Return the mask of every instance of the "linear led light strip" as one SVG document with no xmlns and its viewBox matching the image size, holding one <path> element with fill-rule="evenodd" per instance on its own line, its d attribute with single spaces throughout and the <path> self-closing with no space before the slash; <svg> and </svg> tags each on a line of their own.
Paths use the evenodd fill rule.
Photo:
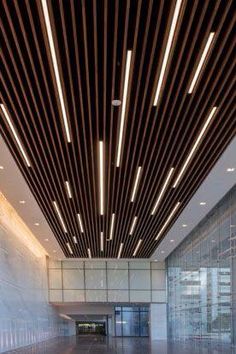
<svg viewBox="0 0 236 354">
<path fill-rule="evenodd" d="M 174 168 L 172 167 L 169 172 L 166 179 L 164 184 L 159 195 L 155 204 L 151 213 L 151 215 L 154 215 L 155 211 L 156 213 L 157 206 L 158 206 L 165 191 L 169 182 L 171 177 L 174 170 Z"/>
<path fill-rule="evenodd" d="M 137 172 L 135 181 L 132 194 L 131 198 L 131 202 L 134 202 L 135 197 L 138 184 L 140 177 L 140 175 L 142 167 L 140 166 L 139 165 Z"/>
<path fill-rule="evenodd" d="M 91 258 L 92 258 L 91 253 L 91 252 L 90 248 L 87 249 L 88 253 L 88 257 Z"/>
<path fill-rule="evenodd" d="M 71 247 L 69 243 L 67 242 L 66 244 L 71 255 L 72 254 L 73 254 L 72 248 Z"/>
<path fill-rule="evenodd" d="M 166 47 L 162 64 L 159 78 L 154 101 L 154 106 L 157 106 L 158 101 L 163 81 L 165 72 L 167 65 L 171 48 L 175 32 L 178 19 L 181 7 L 182 0 L 177 0 L 176 3 L 173 18 L 171 24 L 170 30 Z"/>
<path fill-rule="evenodd" d="M 77 214 L 80 228 L 81 233 L 85 233 L 84 232 L 82 221 L 81 216 L 79 213 Z"/>
<path fill-rule="evenodd" d="M 137 245 L 133 254 L 134 258 L 135 257 L 139 249 L 142 242 L 142 239 L 140 239 Z"/>
<path fill-rule="evenodd" d="M 71 200 L 72 196 L 70 185 L 68 181 L 65 181 L 66 188 L 67 190 L 68 196 Z"/>
<path fill-rule="evenodd" d="M 73 236 L 74 243 L 77 244 L 78 243 L 77 240 L 76 236 Z"/>
<path fill-rule="evenodd" d="M 119 250 L 117 258 L 120 259 L 123 248 L 124 244 L 122 243 L 121 242 L 119 249 Z"/>
<path fill-rule="evenodd" d="M 100 247 L 102 253 L 104 250 L 104 237 L 103 232 L 101 232 L 100 237 Z"/>
<path fill-rule="evenodd" d="M 209 36 L 203 52 L 201 58 L 199 62 L 195 73 L 188 92 L 190 95 L 193 91 L 195 86 L 201 70 L 208 53 L 212 43 L 215 33 L 213 32 L 211 32 Z"/>
<path fill-rule="evenodd" d="M 6 110 L 4 105 L 2 104 L 0 104 L 1 108 L 9 126 L 12 132 L 18 146 L 22 155 L 24 158 L 28 167 L 31 167 L 29 160 L 25 151 L 24 150 L 24 149 L 14 127 L 8 114 Z"/>
<path fill-rule="evenodd" d="M 62 226 L 65 233 L 67 233 L 67 230 L 61 214 L 57 204 L 56 201 L 53 201 L 54 206 L 56 211 L 58 215 L 58 217 L 60 221 Z"/>
<path fill-rule="evenodd" d="M 202 129 L 188 156 L 184 163 L 183 167 L 181 168 L 180 172 L 177 177 L 174 183 L 173 188 L 175 188 L 178 184 L 188 165 L 192 157 L 201 141 L 202 138 L 214 115 L 217 109 L 217 107 L 213 107 Z"/>
<path fill-rule="evenodd" d="M 104 213 L 104 157 L 103 146 L 103 142 L 101 141 L 99 141 L 99 174 L 100 192 L 100 214 L 103 215 Z"/>
<path fill-rule="evenodd" d="M 46 0 L 41 0 L 44 17 L 45 22 L 47 31 L 48 38 L 50 49 L 52 60 L 55 76 L 58 92 L 61 107 L 64 125 L 66 134 L 67 140 L 70 144 L 71 140 L 70 131 L 69 129 L 68 120 L 66 112 L 64 100 L 59 71 L 56 55 L 51 26 L 49 15 L 49 13 Z"/>
<path fill-rule="evenodd" d="M 110 240 L 112 240 L 113 236 L 114 227 L 115 215 L 113 212 L 111 220 L 110 235 Z"/>
<path fill-rule="evenodd" d="M 132 235 L 137 221 L 137 216 L 135 216 L 133 220 L 129 234 L 130 235 Z"/>
<path fill-rule="evenodd" d="M 117 157 L 116 166 L 119 167 L 120 165 L 121 151 L 123 138 L 123 134 L 125 118 L 126 109 L 127 97 L 128 87 L 130 71 L 130 67 L 131 61 L 132 52 L 133 51 L 129 50 L 127 52 L 126 62 L 125 73 L 124 86 L 123 95 L 123 99 L 122 106 L 120 123 L 119 134 L 118 148 L 117 153 Z"/>
<path fill-rule="evenodd" d="M 177 203 L 170 214 L 162 227 L 157 236 L 155 240 L 158 240 L 159 238 L 160 237 L 167 226 L 173 215 L 174 215 L 180 204 L 180 202 L 177 202 Z"/>
</svg>

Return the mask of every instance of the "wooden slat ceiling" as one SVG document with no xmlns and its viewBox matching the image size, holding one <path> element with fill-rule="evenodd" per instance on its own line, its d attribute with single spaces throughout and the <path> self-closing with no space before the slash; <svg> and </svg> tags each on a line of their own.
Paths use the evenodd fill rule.
<svg viewBox="0 0 236 354">
<path fill-rule="evenodd" d="M 88 247 L 92 257 L 117 257 L 122 242 L 121 257 L 132 257 L 136 249 L 135 257 L 150 257 L 160 242 L 234 136 L 236 131 L 235 110 L 233 103 L 233 70 L 235 65 L 233 27 L 233 1 L 189 0 L 182 1 L 148 0 L 1 0 L 1 108 L 1 133 L 10 149 L 66 256 L 71 257 L 88 257 Z M 174 17 L 177 5 L 181 5 L 156 106 L 154 101 Z M 48 9 L 49 21 L 62 90 L 62 98 L 66 108 L 63 113 L 46 24 L 45 9 Z M 184 171 L 177 186 L 173 188 L 175 182 L 214 107 L 216 111 Z M 214 37 L 191 95 L 189 89 L 211 31 Z M 103 141 L 104 161 L 103 178 L 104 213 L 100 216 L 100 178 L 99 141 Z M 120 166 L 116 167 L 123 108 L 125 109 Z M 123 94 L 125 86 L 126 66 L 128 50 L 131 57 L 126 100 Z M 29 161 L 29 168 L 5 115 L 10 119 Z M 159 202 L 155 214 L 151 213 L 172 168 L 174 169 Z M 134 202 L 131 198 L 139 165 L 141 169 Z M 65 227 L 59 220 L 53 201 L 57 202 Z M 72 198 L 68 198 L 65 181 L 69 182 Z M 111 105 L 114 98 L 123 101 L 119 107 Z M 112 240 L 109 240 L 113 212 L 114 219 Z M 132 235 L 128 235 L 136 215 L 136 222 Z M 101 253 L 101 231 L 104 237 L 104 251 Z M 79 223 L 78 212 L 81 218 L 83 233 Z M 65 118 L 69 126 L 66 135 Z M 68 132 L 72 139 L 68 143 Z M 73 235 L 79 243 L 74 243 Z M 68 242 L 73 253 L 69 251 Z"/>
</svg>

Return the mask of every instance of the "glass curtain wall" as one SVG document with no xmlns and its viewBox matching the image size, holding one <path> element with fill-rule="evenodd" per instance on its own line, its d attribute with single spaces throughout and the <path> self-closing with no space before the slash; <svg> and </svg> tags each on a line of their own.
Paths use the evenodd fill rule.
<svg viewBox="0 0 236 354">
<path fill-rule="evenodd" d="M 236 248 L 236 185 L 227 194 L 190 234 L 174 251 L 167 259 L 168 275 L 168 327 L 170 339 L 178 340 L 192 339 L 196 340 L 203 339 L 225 343 L 231 343 L 236 344 Z"/>
<path fill-rule="evenodd" d="M 143 307 L 126 307 L 119 306 L 115 308 L 115 332 L 116 336 L 127 337 L 149 337 L 149 309 L 147 306 Z"/>
</svg>

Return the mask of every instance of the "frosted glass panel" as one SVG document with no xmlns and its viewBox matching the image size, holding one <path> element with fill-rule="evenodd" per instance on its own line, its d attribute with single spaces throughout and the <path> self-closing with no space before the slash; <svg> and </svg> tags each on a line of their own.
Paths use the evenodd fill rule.
<svg viewBox="0 0 236 354">
<path fill-rule="evenodd" d="M 104 261 L 85 261 L 85 268 L 88 269 L 106 269 L 106 262 Z"/>
<path fill-rule="evenodd" d="M 146 262 L 142 261 L 143 262 L 138 261 L 134 261 L 132 262 L 133 261 L 129 262 L 129 265 L 130 269 L 150 269 L 150 262 Z"/>
<path fill-rule="evenodd" d="M 137 291 L 132 291 L 131 289 L 130 294 L 130 301 L 133 302 L 150 302 L 151 300 L 151 295 L 150 291 L 145 291 L 141 290 Z"/>
<path fill-rule="evenodd" d="M 63 285 L 65 289 L 84 289 L 84 271 L 79 269 L 63 269 Z"/>
<path fill-rule="evenodd" d="M 86 289 L 106 289 L 107 286 L 106 281 L 106 270 L 98 269 L 94 270 L 86 269 L 85 271 L 86 277 L 85 275 Z"/>
<path fill-rule="evenodd" d="M 63 290 L 64 301 L 67 302 L 84 302 L 85 298 L 84 297 L 84 291 L 82 290 Z"/>
<path fill-rule="evenodd" d="M 61 302 L 62 300 L 62 290 L 50 290 L 49 293 L 49 301 L 54 302 Z"/>
<path fill-rule="evenodd" d="M 89 302 L 106 302 L 107 300 L 106 291 L 104 290 L 86 290 L 86 301 Z"/>
<path fill-rule="evenodd" d="M 166 291 L 164 290 L 156 290 L 152 291 L 152 302 L 166 302 Z"/>
<path fill-rule="evenodd" d="M 113 270 L 109 269 L 108 272 L 108 288 L 111 289 L 128 289 L 128 270 Z"/>
<path fill-rule="evenodd" d="M 152 270 L 151 274 L 152 280 L 152 289 L 165 289 L 166 287 L 166 276 L 165 271 L 159 270 Z"/>
<path fill-rule="evenodd" d="M 128 269 L 128 262 L 122 261 L 108 261 L 107 264 L 107 268 L 110 269 Z"/>
<path fill-rule="evenodd" d="M 67 260 L 69 261 L 64 261 L 62 262 L 62 266 L 64 269 L 68 269 L 75 268 L 83 269 L 84 265 L 84 262 L 82 261 L 71 261 Z"/>
<path fill-rule="evenodd" d="M 128 302 L 129 300 L 129 292 L 124 290 L 108 290 L 108 301 L 111 302 Z"/>
<path fill-rule="evenodd" d="M 150 271 L 146 270 L 130 270 L 130 289 L 150 289 L 151 284 L 150 279 Z"/>
<path fill-rule="evenodd" d="M 49 272 L 49 287 L 52 289 L 62 289 L 62 277 L 61 270 L 57 269 L 50 269 Z"/>
</svg>

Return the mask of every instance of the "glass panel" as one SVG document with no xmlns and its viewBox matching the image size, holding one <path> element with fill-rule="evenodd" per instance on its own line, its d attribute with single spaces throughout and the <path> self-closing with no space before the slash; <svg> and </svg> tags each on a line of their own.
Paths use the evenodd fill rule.
<svg viewBox="0 0 236 354">
<path fill-rule="evenodd" d="M 85 277 L 86 289 L 106 289 L 106 270 L 94 270 L 86 269 L 85 272 Z"/>
<path fill-rule="evenodd" d="M 150 271 L 148 270 L 130 270 L 130 289 L 138 289 L 142 290 L 146 289 L 149 290 L 151 285 L 150 278 Z"/>
<path fill-rule="evenodd" d="M 129 311 L 125 312 L 124 310 L 123 315 L 123 322 L 122 320 L 123 328 L 123 336 L 139 336 L 139 312 L 133 312 Z"/>
</svg>

